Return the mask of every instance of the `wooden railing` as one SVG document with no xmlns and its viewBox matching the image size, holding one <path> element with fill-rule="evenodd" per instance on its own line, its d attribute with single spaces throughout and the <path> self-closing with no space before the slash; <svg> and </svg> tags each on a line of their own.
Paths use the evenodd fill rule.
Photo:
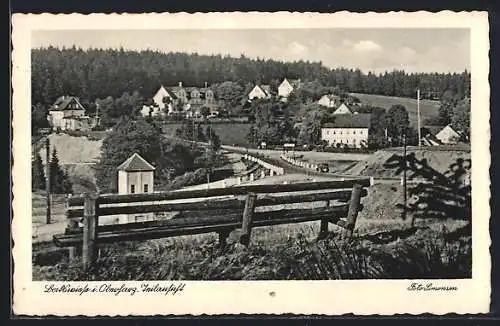
<svg viewBox="0 0 500 326">
<path fill-rule="evenodd" d="M 362 208 L 360 199 L 368 194 L 366 189 L 370 184 L 370 179 L 358 179 L 353 180 L 271 185 L 254 185 L 225 188 L 163 192 L 146 194 L 114 195 L 99 195 L 86 194 L 82 196 L 69 198 L 67 211 L 68 225 L 64 234 L 55 235 L 53 239 L 56 245 L 62 247 L 70 247 L 70 257 L 81 253 L 84 266 L 89 266 L 96 261 L 98 244 L 134 240 L 145 240 L 215 232 L 219 234 L 219 246 L 225 246 L 229 233 L 240 228 L 240 243 L 249 246 L 252 228 L 257 227 L 313 221 L 321 221 L 319 237 L 324 237 L 328 231 L 328 224 L 332 223 L 343 227 L 348 236 L 353 233 L 358 213 Z M 168 219 L 155 219 L 149 221 L 107 225 L 100 225 L 98 217 L 111 215 L 155 213 L 175 211 L 175 217 Z M 294 203 L 311 203 L 324 201 L 324 207 L 291 209 L 284 206 Z M 272 210 L 275 205 L 286 205 Z"/>
</svg>

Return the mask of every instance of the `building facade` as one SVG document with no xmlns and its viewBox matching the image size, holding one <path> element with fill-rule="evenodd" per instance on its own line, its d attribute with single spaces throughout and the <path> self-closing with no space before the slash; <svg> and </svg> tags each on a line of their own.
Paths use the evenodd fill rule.
<svg viewBox="0 0 500 326">
<path fill-rule="evenodd" d="M 158 111 L 153 109 L 152 111 L 143 108 L 144 114 L 141 110 L 141 115 L 149 115 L 150 111 L 152 116 L 159 115 L 162 111 L 166 114 L 171 114 L 176 111 L 185 112 L 193 112 L 198 110 L 205 106 L 209 108 L 211 113 L 217 111 L 220 105 L 216 99 L 213 91 L 205 83 L 205 87 L 200 88 L 196 87 L 184 87 L 181 81 L 177 86 L 167 88 L 162 85 L 153 97 L 153 101 L 160 110 Z"/>
<path fill-rule="evenodd" d="M 286 101 L 286 100 L 292 92 L 300 87 L 300 79 L 296 80 L 288 80 L 286 77 L 278 87 L 278 95 L 281 99 Z"/>
<path fill-rule="evenodd" d="M 443 144 L 455 144 L 459 142 L 461 137 L 460 133 L 452 128 L 451 125 L 447 125 L 440 131 L 436 134 L 436 138 Z"/>
<path fill-rule="evenodd" d="M 117 167 L 118 173 L 118 194 L 137 194 L 152 193 L 154 190 L 154 172 L 155 168 L 137 153 L 134 154 Z M 131 214 L 118 216 L 118 223 L 128 223 L 152 220 L 155 218 L 153 213 L 148 213 L 144 214 Z"/>
<path fill-rule="evenodd" d="M 353 111 L 344 103 L 342 103 L 333 113 L 334 115 L 345 114 L 353 114 Z"/>
<path fill-rule="evenodd" d="M 318 100 L 318 104 L 326 107 L 331 108 L 336 107 L 339 103 L 340 99 L 338 96 L 331 94 L 325 94 Z"/>
<path fill-rule="evenodd" d="M 330 147 L 366 148 L 368 145 L 369 133 L 371 118 L 371 114 L 345 114 L 343 115 L 338 115 L 330 122 L 323 124 L 321 130 L 321 140 L 326 141 Z"/>
<path fill-rule="evenodd" d="M 90 117 L 85 114 L 86 110 L 80 102 L 78 98 L 73 96 L 60 96 L 49 109 L 49 113 L 47 119 L 53 130 L 59 130 L 64 131 L 68 130 L 73 131 L 89 131 L 98 124 L 98 117 Z"/>
<path fill-rule="evenodd" d="M 272 97 L 270 85 L 255 85 L 248 95 L 249 100 L 258 99 L 269 99 Z"/>
</svg>

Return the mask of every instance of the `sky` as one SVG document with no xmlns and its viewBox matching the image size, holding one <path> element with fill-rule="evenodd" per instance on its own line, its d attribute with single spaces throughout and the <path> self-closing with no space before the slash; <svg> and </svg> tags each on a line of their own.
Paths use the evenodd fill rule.
<svg viewBox="0 0 500 326">
<path fill-rule="evenodd" d="M 238 57 L 242 54 L 248 57 L 289 61 L 301 60 L 320 61 L 329 68 L 358 68 L 365 72 L 371 71 L 377 73 L 399 69 L 403 69 L 408 72 L 436 72 L 440 73 L 470 71 L 470 29 L 409 28 L 405 29 L 387 28 L 344 28 L 333 28 L 329 29 L 275 29 L 171 30 L 72 30 L 35 31 L 32 35 L 32 49 L 51 45 L 61 48 L 74 46 L 84 48 L 122 48 L 132 50 L 141 50 L 148 49 L 166 52 L 179 52 L 229 55 Z"/>
</svg>

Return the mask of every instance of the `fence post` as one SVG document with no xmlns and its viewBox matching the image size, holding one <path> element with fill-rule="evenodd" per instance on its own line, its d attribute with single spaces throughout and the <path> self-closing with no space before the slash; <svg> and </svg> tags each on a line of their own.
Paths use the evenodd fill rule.
<svg viewBox="0 0 500 326">
<path fill-rule="evenodd" d="M 327 236 L 328 232 L 328 222 L 329 224 L 328 218 L 322 218 L 320 224 L 320 231 L 318 236 L 318 240 L 324 239 Z M 326 208 L 330 207 L 330 200 L 327 200 L 325 206 Z"/>
<path fill-rule="evenodd" d="M 69 261 L 71 262 L 74 261 L 79 254 L 79 250 L 78 246 L 73 246 L 75 247 L 69 247 L 68 250 Z M 77 228 L 78 228 L 78 222 L 73 219 L 67 219 L 67 231 L 73 230 Z M 66 212 L 67 212 L 70 206 L 69 205 L 69 199 L 71 198 L 71 194 L 68 194 L 66 198 Z"/>
<path fill-rule="evenodd" d="M 231 232 L 231 230 L 225 229 L 218 232 L 219 242 L 219 247 L 220 249 L 224 249 L 226 247 L 227 243 L 227 239 L 229 236 Z"/>
<path fill-rule="evenodd" d="M 83 238 L 82 259 L 84 268 L 90 267 L 95 261 L 97 257 L 97 248 L 96 244 L 97 236 L 98 214 L 97 207 L 98 209 L 97 196 L 98 195 L 94 194 L 86 193 L 84 199 L 84 217 Z"/>
<path fill-rule="evenodd" d="M 243 214 L 242 227 L 240 238 L 240 243 L 246 246 L 248 246 L 250 242 L 253 215 L 255 206 L 256 197 L 257 197 L 255 193 L 249 193 L 246 200 Z"/>
<path fill-rule="evenodd" d="M 349 237 L 352 236 L 353 232 L 356 222 L 360 206 L 361 193 L 363 188 L 360 184 L 354 184 L 352 191 L 350 200 L 349 205 L 345 228 L 348 229 L 346 233 Z"/>
</svg>

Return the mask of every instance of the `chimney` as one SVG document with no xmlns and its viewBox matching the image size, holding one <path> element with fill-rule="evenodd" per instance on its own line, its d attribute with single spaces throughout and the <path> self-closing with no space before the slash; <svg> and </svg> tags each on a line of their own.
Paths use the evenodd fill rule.
<svg viewBox="0 0 500 326">
<path fill-rule="evenodd" d="M 205 82 L 205 88 L 207 88 L 208 84 L 209 83 Z"/>
<path fill-rule="evenodd" d="M 182 81 L 181 81 L 178 83 L 179 87 L 182 87 Z"/>
</svg>

